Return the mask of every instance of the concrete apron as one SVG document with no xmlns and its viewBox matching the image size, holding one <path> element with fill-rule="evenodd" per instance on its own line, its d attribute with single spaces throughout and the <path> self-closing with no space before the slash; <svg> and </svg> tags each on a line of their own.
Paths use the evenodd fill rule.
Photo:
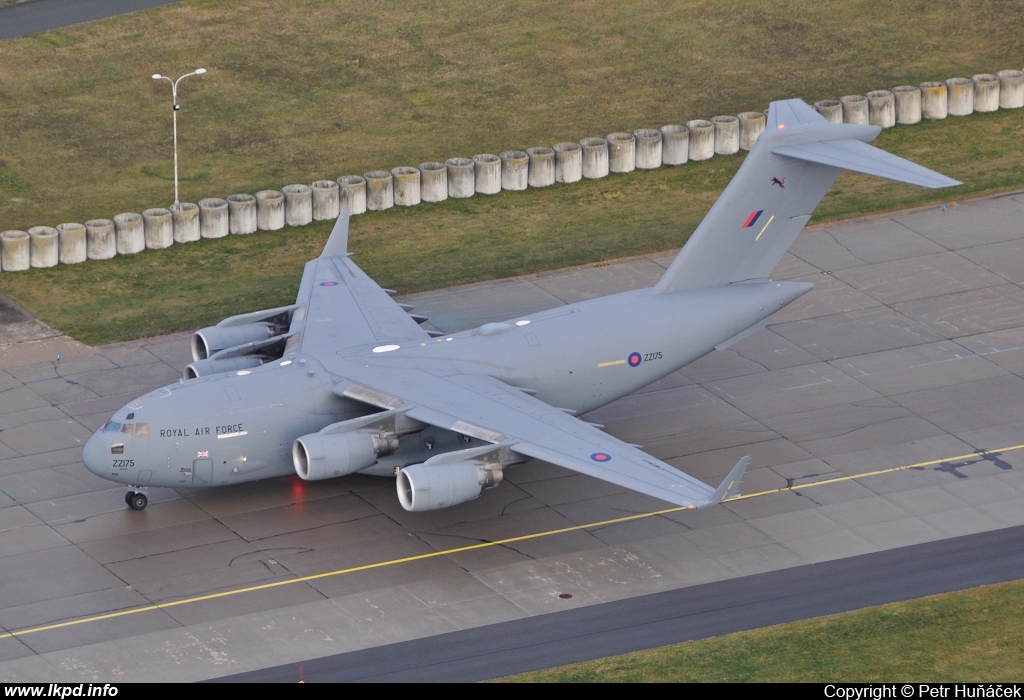
<svg viewBox="0 0 1024 700">
<path fill-rule="evenodd" d="M 985 458 L 950 458 L 1024 443 L 1019 407 L 1024 401 L 1024 235 L 1017 223 L 1024 212 L 1024 196 L 1005 196 L 812 228 L 801 235 L 775 277 L 814 282 L 816 289 L 773 318 L 769 327 L 589 416 L 612 433 L 713 484 L 745 453 L 753 457 L 741 493 L 750 494 L 926 462 L 925 466 L 764 495 L 694 512 L 680 512 L 457 553 L 466 545 L 599 522 L 666 508 L 660 502 L 535 461 L 508 471 L 505 484 L 462 506 L 421 515 L 403 512 L 391 481 L 359 476 L 307 484 L 293 478 L 209 491 L 153 491 L 146 512 L 125 509 L 122 488 L 93 477 L 80 464 L 81 443 L 117 408 L 135 396 L 176 380 L 189 358 L 188 333 L 89 350 L 57 335 L 33 340 L 39 352 L 6 363 L 0 407 L 0 527 L 8 534 L 0 545 L 0 625 L 12 631 L 410 557 L 417 560 L 0 639 L 0 681 L 191 681 L 760 572 L 1024 524 L 1024 448 Z M 407 299 L 439 329 L 452 331 L 618 291 L 652 285 L 675 255 L 667 253 L 415 295 Z M 60 364 L 49 356 L 67 347 Z"/>
</svg>

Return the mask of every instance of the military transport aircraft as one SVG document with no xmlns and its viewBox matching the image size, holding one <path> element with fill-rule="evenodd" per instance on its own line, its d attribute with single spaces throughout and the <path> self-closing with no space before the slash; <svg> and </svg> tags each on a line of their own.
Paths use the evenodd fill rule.
<svg viewBox="0 0 1024 700">
<path fill-rule="evenodd" d="M 128 485 L 125 502 L 138 511 L 146 507 L 148 487 L 212 487 L 295 473 L 304 480 L 328 479 L 355 473 L 396 477 L 398 498 L 405 510 L 422 511 L 462 504 L 501 482 L 505 468 L 535 458 L 685 507 L 710 506 L 736 494 L 748 457 L 741 459 L 717 490 L 576 417 L 640 389 L 716 349 L 722 349 L 762 327 L 771 315 L 813 288 L 809 283 L 769 281 L 770 274 L 843 168 L 935 189 L 960 183 L 867 144 L 881 132 L 878 126 L 831 124 L 800 99 L 772 102 L 765 130 L 720 198 L 655 286 L 573 304 L 453 334 L 433 334 L 353 263 L 348 254 L 348 212 L 343 212 L 320 256 L 306 264 L 296 301 L 293 305 L 234 316 L 195 333 L 185 379 L 128 403 L 91 437 L 83 451 L 83 462 L 95 475 Z"/>
</svg>

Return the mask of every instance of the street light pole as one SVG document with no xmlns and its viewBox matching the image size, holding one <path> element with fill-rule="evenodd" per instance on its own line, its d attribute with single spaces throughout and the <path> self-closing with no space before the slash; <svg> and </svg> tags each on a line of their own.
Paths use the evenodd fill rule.
<svg viewBox="0 0 1024 700">
<path fill-rule="evenodd" d="M 181 76 L 177 80 L 173 80 L 167 76 L 156 74 L 152 76 L 152 80 L 167 80 L 172 86 L 172 102 L 174 157 L 174 184 L 175 192 L 174 203 L 176 206 L 179 202 L 178 171 L 177 136 L 177 131 L 176 116 L 180 106 L 177 101 L 177 93 L 178 83 L 185 78 L 195 75 L 201 75 L 206 73 L 206 68 L 199 68 L 194 71 Z"/>
</svg>

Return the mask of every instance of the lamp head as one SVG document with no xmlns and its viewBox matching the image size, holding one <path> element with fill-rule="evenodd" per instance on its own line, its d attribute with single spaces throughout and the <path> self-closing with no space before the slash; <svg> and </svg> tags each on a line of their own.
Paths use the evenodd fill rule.
<svg viewBox="0 0 1024 700">
<path fill-rule="evenodd" d="M 204 68 L 199 68 L 195 70 L 195 74 L 200 75 L 204 74 L 208 71 Z"/>
<path fill-rule="evenodd" d="M 162 78 L 162 76 L 161 75 L 157 73 L 158 74 L 153 74 L 151 79 L 156 80 L 158 80 Z"/>
</svg>

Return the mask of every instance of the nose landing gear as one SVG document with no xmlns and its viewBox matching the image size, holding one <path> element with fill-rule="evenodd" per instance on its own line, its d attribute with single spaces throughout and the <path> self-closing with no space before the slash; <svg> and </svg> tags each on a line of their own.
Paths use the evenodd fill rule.
<svg viewBox="0 0 1024 700">
<path fill-rule="evenodd" d="M 125 501 L 128 506 L 135 510 L 139 511 L 144 510 L 148 503 L 148 497 L 143 493 L 129 490 L 125 495 Z"/>
</svg>

